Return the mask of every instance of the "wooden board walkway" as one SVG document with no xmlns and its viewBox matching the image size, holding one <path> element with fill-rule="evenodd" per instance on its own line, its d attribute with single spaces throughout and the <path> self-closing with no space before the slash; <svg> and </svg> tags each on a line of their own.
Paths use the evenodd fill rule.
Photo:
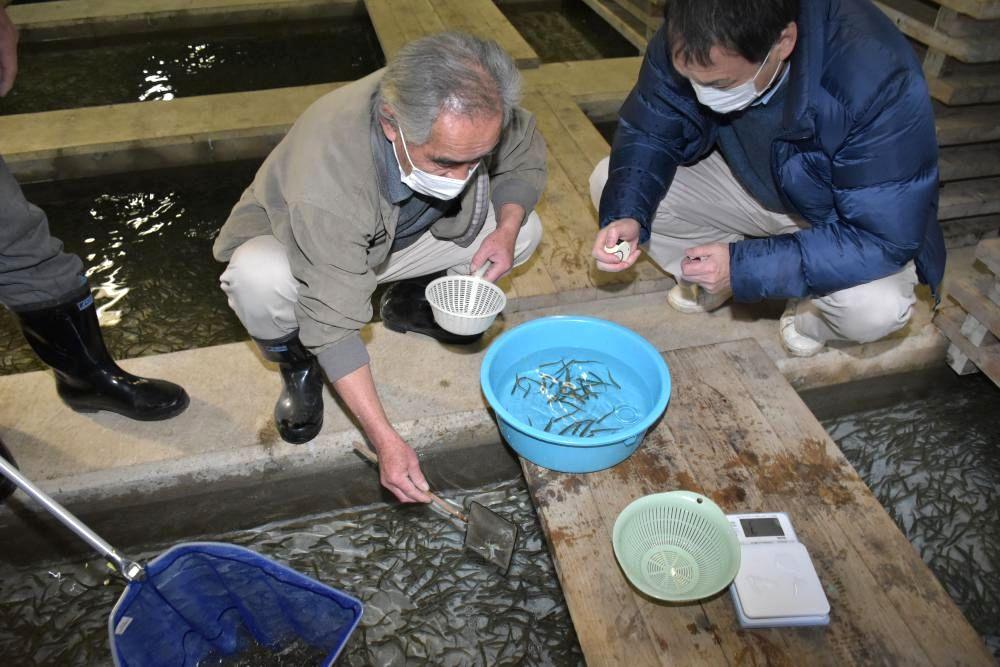
<svg viewBox="0 0 1000 667">
<path fill-rule="evenodd" d="M 540 60 L 538 55 L 517 31 L 491 0 L 364 0 L 364 4 L 374 25 L 380 44 L 388 61 L 404 44 L 417 38 L 445 30 L 461 30 L 481 37 L 495 40 L 508 51 L 522 69 L 539 67 Z"/>
<path fill-rule="evenodd" d="M 672 372 L 673 392 L 666 416 L 630 459 L 609 470 L 587 475 L 563 475 L 522 462 L 588 665 L 803 665 L 996 665 L 983 642 L 803 402 L 754 340 L 678 350 L 664 355 Z M 709 495 L 726 511 L 786 511 L 811 554 L 831 604 L 831 625 L 825 628 L 740 631 L 728 593 L 695 604 L 671 605 L 655 602 L 632 589 L 618 567 L 611 545 L 612 526 L 621 509 L 644 494 L 683 488 Z"/>
</svg>

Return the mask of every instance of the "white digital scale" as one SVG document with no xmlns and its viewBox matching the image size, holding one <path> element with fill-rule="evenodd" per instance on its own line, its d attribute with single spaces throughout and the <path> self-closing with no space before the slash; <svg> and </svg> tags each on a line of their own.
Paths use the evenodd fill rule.
<svg viewBox="0 0 1000 667">
<path fill-rule="evenodd" d="M 830 606 L 806 548 L 797 538 L 788 516 L 784 513 L 728 514 L 729 520 L 740 542 L 742 551 L 740 568 L 729 590 L 742 628 L 814 626 L 829 625 Z"/>
</svg>

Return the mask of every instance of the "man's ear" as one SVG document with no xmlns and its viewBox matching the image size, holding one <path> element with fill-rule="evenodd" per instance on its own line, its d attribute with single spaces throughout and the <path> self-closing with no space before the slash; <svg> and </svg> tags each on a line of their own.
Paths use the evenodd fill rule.
<svg viewBox="0 0 1000 667">
<path fill-rule="evenodd" d="M 385 136 L 391 142 L 395 142 L 398 132 L 394 124 L 387 118 L 391 118 L 386 107 L 383 107 L 382 111 L 379 115 L 379 122 Z"/>
<path fill-rule="evenodd" d="M 778 48 L 778 54 L 781 60 L 787 59 L 793 52 L 797 43 L 798 32 L 797 23 L 793 21 L 788 24 L 779 37 L 777 44 Z"/>
</svg>

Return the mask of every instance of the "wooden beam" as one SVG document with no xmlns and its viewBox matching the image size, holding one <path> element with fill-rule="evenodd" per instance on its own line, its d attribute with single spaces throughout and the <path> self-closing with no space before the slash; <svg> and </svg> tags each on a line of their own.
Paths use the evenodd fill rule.
<svg viewBox="0 0 1000 667">
<path fill-rule="evenodd" d="M 361 0 L 145 0 L 57 0 L 48 2 L 12 6 L 6 10 L 18 29 L 21 42 L 61 39 L 91 38 L 217 26 L 354 16 L 363 16 L 364 10 Z"/>
</svg>

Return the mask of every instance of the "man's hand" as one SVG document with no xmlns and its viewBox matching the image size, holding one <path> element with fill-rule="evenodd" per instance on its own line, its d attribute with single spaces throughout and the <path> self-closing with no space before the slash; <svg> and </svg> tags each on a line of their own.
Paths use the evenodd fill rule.
<svg viewBox="0 0 1000 667">
<path fill-rule="evenodd" d="M 389 422 L 376 392 L 369 365 L 366 364 L 335 381 L 334 387 L 358 421 L 370 441 L 374 446 L 379 458 L 380 482 L 402 502 L 430 502 L 430 497 L 424 492 L 429 488 L 420 470 L 416 454 L 401 438 Z"/>
<path fill-rule="evenodd" d="M 612 222 L 598 232 L 592 251 L 592 255 L 596 260 L 598 269 L 611 272 L 619 272 L 632 267 L 642 253 L 638 246 L 640 231 L 640 224 L 635 219 L 621 219 Z M 625 261 L 618 261 L 618 256 L 606 252 L 603 248 L 616 246 L 622 240 L 627 241 L 632 249 Z"/>
<path fill-rule="evenodd" d="M 8 16 L 5 9 L 0 6 L 0 97 L 6 96 L 13 86 L 15 81 L 18 69 L 17 47 L 18 41 L 18 31 Z"/>
<path fill-rule="evenodd" d="M 513 267 L 515 245 L 525 214 L 524 208 L 515 204 L 504 204 L 498 214 L 497 228 L 485 238 L 473 257 L 470 266 L 471 273 L 475 273 L 487 260 L 493 264 L 484 275 L 485 279 L 491 282 L 495 282 Z"/>
<path fill-rule="evenodd" d="M 707 245 L 691 248 L 686 251 L 686 256 L 681 265 L 683 279 L 699 285 L 710 293 L 715 294 L 731 288 L 730 263 L 730 255 L 729 244 L 714 243 Z"/>
<path fill-rule="evenodd" d="M 405 503 L 426 503 L 432 501 L 427 493 L 429 486 L 421 472 L 417 456 L 413 449 L 396 434 L 392 434 L 396 437 L 387 439 L 375 445 L 378 454 L 380 478 L 381 484 L 395 495 L 398 500 Z"/>
</svg>

